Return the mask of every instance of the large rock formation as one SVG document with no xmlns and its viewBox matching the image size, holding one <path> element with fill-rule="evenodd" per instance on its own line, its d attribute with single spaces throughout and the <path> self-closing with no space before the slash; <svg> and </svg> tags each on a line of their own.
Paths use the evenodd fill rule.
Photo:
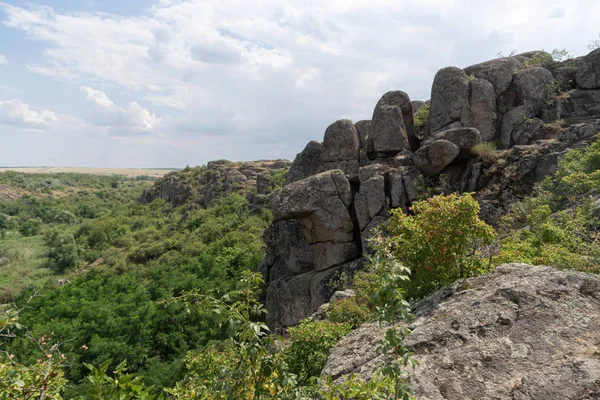
<svg viewBox="0 0 600 400">
<path fill-rule="evenodd" d="M 410 376 L 411 385 L 417 398 L 433 400 L 496 399 L 500 400 L 527 399 L 600 399 L 600 278 L 594 275 L 570 271 L 560 271 L 550 267 L 519 264 L 506 264 L 497 268 L 494 272 L 446 287 L 416 304 L 412 310 L 417 318 L 410 326 L 411 333 L 405 342 L 420 364 Z M 351 373 L 357 373 L 364 378 L 370 378 L 373 370 L 383 362 L 376 349 L 383 332 L 376 323 L 364 325 L 344 338 L 332 350 L 322 375 L 331 375 L 336 381 Z"/>
<path fill-rule="evenodd" d="M 286 172 L 290 166 L 290 162 L 286 160 L 264 160 L 249 162 L 233 162 L 226 160 L 209 161 L 205 167 L 188 168 L 184 170 L 171 172 L 156 182 L 153 188 L 144 191 L 139 200 L 142 204 L 147 204 L 157 199 L 162 199 L 179 207 L 189 201 L 206 208 L 215 200 L 227 194 L 236 193 L 244 195 L 250 199 L 253 204 L 259 208 L 267 203 L 267 196 L 270 187 L 272 172 Z"/>
<path fill-rule="evenodd" d="M 447 67 L 437 72 L 432 85 L 428 125 L 416 135 L 413 113 L 426 102 L 412 101 L 404 91 L 391 91 L 383 95 L 374 108 L 371 120 L 360 121 L 353 125 L 349 120 L 336 121 L 326 129 L 323 142 L 313 141 L 296 157 L 289 171 L 287 186 L 271 201 L 276 220 L 267 234 L 266 256 L 260 266 L 268 282 L 267 294 L 270 326 L 279 327 L 293 324 L 315 311 L 325 299 L 326 290 L 315 291 L 321 277 L 355 270 L 347 265 L 362 258 L 374 228 L 384 225 L 392 208 L 401 208 L 408 213 L 412 203 L 432 191 L 430 182 L 448 192 L 474 192 L 481 206 L 481 217 L 493 225 L 518 200 L 531 193 L 535 184 L 556 170 L 558 160 L 568 149 L 588 145 L 600 129 L 600 53 L 596 50 L 582 58 L 560 62 L 551 61 L 550 54 L 537 51 L 492 60 L 465 68 Z M 479 157 L 470 150 L 477 144 L 492 141 L 502 148 L 489 157 Z M 267 239 L 276 230 L 281 237 L 277 240 Z"/>
</svg>

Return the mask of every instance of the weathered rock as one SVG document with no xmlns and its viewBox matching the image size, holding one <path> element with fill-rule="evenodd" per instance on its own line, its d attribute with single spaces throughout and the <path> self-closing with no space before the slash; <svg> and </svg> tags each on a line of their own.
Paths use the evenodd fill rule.
<svg viewBox="0 0 600 400">
<path fill-rule="evenodd" d="M 361 120 L 355 123 L 355 125 L 356 130 L 357 130 L 361 145 L 361 147 L 366 147 L 367 139 L 370 130 L 371 120 Z"/>
<path fill-rule="evenodd" d="M 460 120 L 463 108 L 468 107 L 470 82 L 466 73 L 462 70 L 456 67 L 446 67 L 437 72 L 434 78 L 431 94 L 431 102 L 429 118 L 429 129 L 431 133 L 446 129 L 453 123 L 458 122 L 460 125 Z"/>
<path fill-rule="evenodd" d="M 361 184 L 365 182 L 372 177 L 378 175 L 383 175 L 387 173 L 391 168 L 391 166 L 387 164 L 372 164 L 367 166 L 361 167 L 359 170 L 359 181 Z"/>
<path fill-rule="evenodd" d="M 261 263 L 260 272 L 271 281 L 274 281 L 281 278 L 300 274 L 312 270 L 314 265 L 314 259 L 313 252 L 307 241 L 306 237 L 295 220 L 283 220 L 272 223 L 264 232 L 263 237 L 267 251 Z"/>
<path fill-rule="evenodd" d="M 385 94 L 379 101 L 375 107 L 366 144 L 367 152 L 374 158 L 380 156 L 386 157 L 393 156 L 405 149 L 411 150 L 411 140 L 414 136 L 414 123 L 412 111 L 412 105 L 410 99 L 406 93 L 399 91 L 393 91 Z"/>
<path fill-rule="evenodd" d="M 312 271 L 301 274 L 283 278 L 270 282 L 266 292 L 265 307 L 270 311 L 266 317 L 267 325 L 275 327 L 284 327 L 291 326 L 315 312 L 320 306 L 329 300 L 334 291 L 331 284 L 335 280 L 343 273 L 350 277 L 358 270 L 364 268 L 365 260 L 360 258 L 358 259 L 320 272 Z"/>
<path fill-rule="evenodd" d="M 513 108 L 524 105 L 527 112 L 527 117 L 536 117 L 541 115 L 542 110 L 548 99 L 548 89 L 552 82 L 553 78 L 551 73 L 545 68 L 538 66 L 534 66 L 521 71 L 516 74 L 510 87 L 498 100 L 498 110 L 503 113 L 507 112 Z"/>
<path fill-rule="evenodd" d="M 584 89 L 600 89 L 600 49 L 595 49 L 587 55 L 579 60 L 577 64 L 576 81 L 578 86 Z"/>
<path fill-rule="evenodd" d="M 326 129 L 323 142 L 324 149 L 323 158 L 324 162 L 352 160 L 359 161 L 360 141 L 358 132 L 351 120 L 343 119 L 335 122 Z"/>
<path fill-rule="evenodd" d="M 401 108 L 404 123 L 409 139 L 414 135 L 414 118 L 413 116 L 414 112 L 411 101 L 407 93 L 399 90 L 394 91 L 390 91 L 384 94 L 378 102 L 376 108 L 388 106 L 397 106 Z"/>
<path fill-rule="evenodd" d="M 558 168 L 558 162 L 561 157 L 566 153 L 563 152 L 555 152 L 546 155 L 537 163 L 535 173 L 535 180 L 540 183 L 545 177 L 550 175 L 554 173 Z"/>
<path fill-rule="evenodd" d="M 478 64 L 470 66 L 464 69 L 465 73 L 470 76 L 471 74 L 476 78 L 484 79 L 490 82 L 493 86 L 497 97 L 509 88 L 515 74 L 523 68 L 522 62 L 515 58 L 511 57 L 503 57 Z"/>
<path fill-rule="evenodd" d="M 504 264 L 489 274 L 447 287 L 415 305 L 413 311 L 417 318 L 411 326 L 411 335 L 404 341 L 420 364 L 409 377 L 416 398 L 436 400 L 488 399 L 600 399 L 600 360 L 597 355 L 600 344 L 600 279 L 594 275 L 545 267 L 520 264 Z M 367 380 L 382 361 L 376 349 L 383 330 L 373 323 L 364 325 L 341 340 L 331 351 L 323 375 L 330 375 L 336 380 L 354 371 Z"/>
<path fill-rule="evenodd" d="M 433 140 L 428 142 L 427 142 L 418 150 L 414 153 L 413 160 L 415 166 L 425 175 L 431 176 L 439 173 L 457 157 L 460 152 L 459 147 L 447 140 Z"/>
<path fill-rule="evenodd" d="M 176 206 L 184 204 L 190 197 L 192 192 L 190 185 L 177 182 L 173 176 L 166 175 L 162 181 L 153 188 L 143 192 L 139 200 L 143 204 L 148 204 L 158 198 L 171 203 Z"/>
<path fill-rule="evenodd" d="M 446 140 L 458 146 L 460 152 L 457 158 L 466 159 L 472 157 L 471 149 L 482 141 L 480 133 L 476 128 L 456 128 L 439 132 L 432 137 L 432 140 Z"/>
<path fill-rule="evenodd" d="M 287 178 L 287 183 L 295 182 L 307 178 L 320 172 L 323 160 L 325 149 L 322 143 L 313 140 L 308 143 L 303 151 L 296 156 L 290 167 Z"/>
<path fill-rule="evenodd" d="M 262 171 L 257 174 L 256 179 L 256 183 L 257 193 L 260 194 L 267 194 L 269 190 L 271 178 L 271 173 L 268 171 Z"/>
<path fill-rule="evenodd" d="M 338 243 L 334 242 L 329 242 L 315 243 L 311 245 L 311 250 L 313 254 L 313 260 L 314 264 L 313 268 L 317 271 L 322 271 L 341 264 L 357 259 L 360 255 L 359 250 L 353 240 L 348 242 L 342 242 Z"/>
<path fill-rule="evenodd" d="M 512 133 L 512 142 L 516 145 L 526 145 L 530 144 L 531 140 L 543 126 L 544 122 L 539 119 L 535 118 L 533 119 L 527 119 L 522 123 L 513 128 Z"/>
<path fill-rule="evenodd" d="M 479 78 L 472 80 L 470 86 L 469 103 L 463 110 L 461 116 L 461 125 L 468 127 L 473 127 L 479 130 L 484 141 L 492 140 L 496 134 L 497 111 L 496 108 L 496 93 L 494 87 L 489 81 Z"/>
<path fill-rule="evenodd" d="M 391 208 L 396 208 L 400 207 L 407 211 L 410 203 L 407 192 L 403 176 L 401 171 L 395 169 L 390 171 L 388 176 L 389 182 L 389 186 L 390 204 Z"/>
<path fill-rule="evenodd" d="M 525 106 L 521 105 L 508 111 L 503 117 L 500 134 L 500 141 L 503 147 L 506 148 L 510 146 L 513 135 L 514 130 L 526 121 L 528 117 L 528 112 Z"/>
<path fill-rule="evenodd" d="M 600 118 L 600 89 L 592 90 L 579 90 L 573 90 L 568 92 L 568 96 L 563 98 L 559 98 L 559 113 L 558 117 L 567 119 L 571 123 L 578 123 L 586 121 L 590 119 Z"/>
<path fill-rule="evenodd" d="M 554 70 L 553 76 L 557 83 L 560 90 L 564 92 L 573 89 L 575 89 L 576 85 L 576 79 L 577 67 L 561 67 Z"/>
<path fill-rule="evenodd" d="M 310 244 L 311 243 L 330 241 L 339 242 L 348 242 L 353 240 L 353 226 L 348 209 L 352 201 L 352 195 L 349 182 L 341 170 L 334 170 L 321 173 L 285 186 L 271 198 L 271 208 L 276 220 L 291 219 L 296 219 L 303 230 Z"/>
<path fill-rule="evenodd" d="M 385 178 L 381 175 L 375 175 L 370 178 L 361 184 L 359 192 L 355 195 L 354 202 L 354 207 L 359 227 L 361 231 L 368 225 L 373 218 L 384 212 L 387 207 L 387 203 L 385 189 Z"/>
</svg>

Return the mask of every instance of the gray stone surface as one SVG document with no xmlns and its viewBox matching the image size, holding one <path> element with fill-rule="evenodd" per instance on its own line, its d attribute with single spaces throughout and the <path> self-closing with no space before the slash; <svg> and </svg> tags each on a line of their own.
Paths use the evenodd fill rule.
<svg viewBox="0 0 600 400">
<path fill-rule="evenodd" d="M 376 109 L 374 113 L 367 142 L 367 149 L 372 150 L 371 152 L 377 155 L 392 156 L 404 149 L 410 148 L 407 135 L 400 108 L 396 106 L 384 106 Z"/>
<path fill-rule="evenodd" d="M 519 264 L 506 264 L 497 268 L 494 272 L 447 287 L 415 305 L 414 313 L 418 318 L 410 325 L 411 333 L 405 342 L 420 364 L 409 377 L 416 398 L 433 400 L 494 399 L 502 400 L 525 399 L 555 400 L 570 399 L 600 399 L 600 334 L 600 280 L 598 276 L 548 267 Z M 383 331 L 374 323 L 364 325 L 344 338 L 331 351 L 323 375 L 332 375 L 335 380 L 354 372 L 367 379 L 382 362 L 375 349 Z"/>
<path fill-rule="evenodd" d="M 600 49 L 596 49 L 591 52 L 579 60 L 577 64 L 576 81 L 578 86 L 584 89 L 596 89 L 600 88 Z"/>
<path fill-rule="evenodd" d="M 313 140 L 308 143 L 303 151 L 296 156 L 290 167 L 287 178 L 287 183 L 295 182 L 316 174 L 321 170 L 325 148 L 322 143 Z"/>
<path fill-rule="evenodd" d="M 490 82 L 493 86 L 495 90 L 496 96 L 498 96 L 508 89 L 512 81 L 514 75 L 523 68 L 522 62 L 515 58 L 511 57 L 505 57 L 488 61 L 470 66 L 464 69 L 465 73 L 470 76 L 472 74 L 474 77 L 484 79 Z"/>
<path fill-rule="evenodd" d="M 492 140 L 496 134 L 496 126 L 498 117 L 496 107 L 496 94 L 493 85 L 487 80 L 480 78 L 476 78 L 470 82 L 469 104 L 463 110 L 461 116 L 461 124 L 466 127 L 473 127 L 479 130 L 484 141 Z"/>
<path fill-rule="evenodd" d="M 336 162 L 348 160 L 353 160 L 357 161 L 359 159 L 360 145 L 359 135 L 352 121 L 346 119 L 342 119 L 331 124 L 326 130 L 323 142 L 324 149 L 323 156 L 323 161 L 328 162 L 334 161 Z"/>
<path fill-rule="evenodd" d="M 413 159 L 414 165 L 425 175 L 431 176 L 439 173 L 459 155 L 460 151 L 459 147 L 447 140 L 433 140 L 427 142 L 414 154 Z"/>
<path fill-rule="evenodd" d="M 439 132 L 432 137 L 432 140 L 446 140 L 456 145 L 460 151 L 458 157 L 465 159 L 472 157 L 471 150 L 477 144 L 481 143 L 482 139 L 480 132 L 474 128 L 456 128 Z"/>
<path fill-rule="evenodd" d="M 463 108 L 468 107 L 470 81 L 466 73 L 462 70 L 456 67 L 447 67 L 438 71 L 434 78 L 431 94 L 431 102 L 429 118 L 429 130 L 432 133 L 448 128 L 450 124 L 458 122 L 460 125 L 460 120 Z"/>
<path fill-rule="evenodd" d="M 348 209 L 352 201 L 352 195 L 349 182 L 342 171 L 335 170 L 321 173 L 285 186 L 271 198 L 271 207 L 275 220 L 296 219 L 303 230 L 309 242 L 313 243 L 326 241 L 343 242 L 353 241 L 353 226 Z"/>
</svg>

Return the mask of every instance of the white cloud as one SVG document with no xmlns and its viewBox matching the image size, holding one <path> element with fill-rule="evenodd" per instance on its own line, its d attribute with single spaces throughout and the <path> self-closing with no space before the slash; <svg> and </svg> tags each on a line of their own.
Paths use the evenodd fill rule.
<svg viewBox="0 0 600 400">
<path fill-rule="evenodd" d="M 8 65 L 8 60 L 6 56 L 2 54 L 0 54 L 0 65 Z"/>
<path fill-rule="evenodd" d="M 113 103 L 103 91 L 96 90 L 87 86 L 81 86 L 80 91 L 84 95 L 89 106 L 84 115 L 84 119 L 91 124 L 99 126 L 111 127 L 115 129 L 115 133 L 124 133 L 125 131 L 144 132 L 150 132 L 160 125 L 161 119 L 154 114 L 143 108 L 136 102 L 130 103 L 127 109 L 118 106 Z"/>
<path fill-rule="evenodd" d="M 597 17 L 600 13 L 600 2 L 593 0 L 508 0 L 500 2 L 473 0 L 467 8 L 457 0 L 333 0 L 325 2 L 316 0 L 258 0 L 249 7 L 246 0 L 157 0 L 143 15 L 123 16 L 93 12 L 65 12 L 42 6 L 12 6 L 0 1 L 4 25 L 22 32 L 44 48 L 35 62 L 28 66 L 31 71 L 64 82 L 75 82 L 87 99 L 84 119 L 96 128 L 90 131 L 113 134 L 147 133 L 147 138 L 164 132 L 174 142 L 169 152 L 195 145 L 214 150 L 210 158 L 230 157 L 242 159 L 265 158 L 272 154 L 291 159 L 310 139 L 321 139 L 326 126 L 336 119 L 346 117 L 356 120 L 370 117 L 375 103 L 385 91 L 399 89 L 407 91 L 412 99 L 429 98 L 432 79 L 438 69 L 448 65 L 465 66 L 492 58 L 501 51 L 565 48 L 577 56 L 585 52 L 588 41 L 598 36 Z M 196 159 L 181 160 L 182 165 L 209 161 L 195 148 Z M 168 107 L 173 119 L 163 115 L 166 111 L 155 109 L 158 116 L 143 107 Z M 141 99 L 143 106 L 135 102 L 128 105 L 123 99 Z M 103 92 L 91 88 L 110 88 L 110 98 Z"/>
<path fill-rule="evenodd" d="M 55 113 L 49 110 L 45 110 L 37 111 L 30 109 L 30 106 L 19 99 L 12 99 L 10 100 L 0 101 L 0 124 L 19 126 L 26 128 L 40 128 L 52 123 L 58 121 Z"/>
</svg>

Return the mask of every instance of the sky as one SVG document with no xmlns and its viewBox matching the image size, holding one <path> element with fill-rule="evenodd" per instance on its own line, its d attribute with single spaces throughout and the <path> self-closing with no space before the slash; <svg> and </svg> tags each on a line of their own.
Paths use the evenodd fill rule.
<svg viewBox="0 0 600 400">
<path fill-rule="evenodd" d="M 600 2 L 596 0 L 383 0 L 126 0 L 56 0 L 34 1 L 0 0 L 0 166 L 43 166 L 164 168 L 200 165 L 214 159 L 246 160 L 292 158 L 311 140 L 322 140 L 326 127 L 339 118 L 370 119 L 376 101 L 388 90 L 405 90 L 413 100 L 428 100 L 435 72 L 448 65 L 464 67 L 514 51 L 566 49 L 575 56 L 586 54 L 588 42 L 599 37 Z"/>
</svg>

